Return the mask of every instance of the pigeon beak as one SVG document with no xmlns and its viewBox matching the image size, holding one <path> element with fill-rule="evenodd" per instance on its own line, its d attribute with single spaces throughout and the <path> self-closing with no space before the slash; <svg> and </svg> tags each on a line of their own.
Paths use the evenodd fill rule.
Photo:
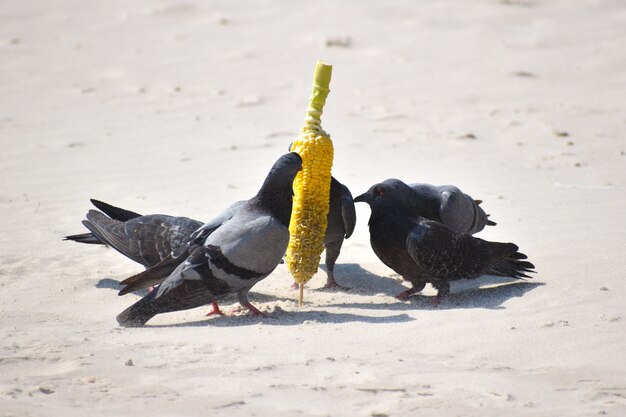
<svg viewBox="0 0 626 417">
<path fill-rule="evenodd" d="M 354 198 L 353 200 L 355 203 L 358 202 L 366 202 L 368 201 L 367 194 L 368 193 L 364 193 Z"/>
</svg>

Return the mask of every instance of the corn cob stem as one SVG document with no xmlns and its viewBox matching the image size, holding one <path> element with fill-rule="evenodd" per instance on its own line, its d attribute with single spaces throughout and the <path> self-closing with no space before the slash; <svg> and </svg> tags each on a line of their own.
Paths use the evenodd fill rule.
<svg viewBox="0 0 626 417">
<path fill-rule="evenodd" d="M 304 285 L 317 271 L 321 254 L 324 248 L 323 242 L 327 224 L 333 149 L 330 137 L 321 127 L 321 115 L 329 90 L 332 66 L 326 62 L 318 61 L 315 70 L 313 84 L 306 117 L 298 137 L 293 141 L 291 150 L 299 153 L 303 160 L 303 168 L 294 181 L 294 201 L 290 225 L 290 240 L 286 255 L 287 266 L 300 288 L 299 295 L 299 304 L 302 305 Z"/>
<path fill-rule="evenodd" d="M 326 100 L 327 97 L 330 91 L 329 88 L 332 70 L 332 66 L 328 63 L 323 61 L 318 61 L 315 69 L 311 95 L 309 99 L 309 105 L 307 109 L 307 116 L 304 121 L 304 125 L 301 129 L 301 133 L 308 132 L 323 132 L 321 125 L 321 117 Z"/>
</svg>

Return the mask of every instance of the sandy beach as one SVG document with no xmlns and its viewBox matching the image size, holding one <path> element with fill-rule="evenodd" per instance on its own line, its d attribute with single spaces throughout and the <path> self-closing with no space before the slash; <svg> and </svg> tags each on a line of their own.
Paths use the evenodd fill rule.
<svg viewBox="0 0 626 417">
<path fill-rule="evenodd" d="M 616 0 L 359 1 L 335 2 L 149 0 L 110 2 L 6 0 L 0 10 L 0 416 L 276 416 L 626 416 L 626 64 L 626 3 Z M 307 286 L 302 308 L 285 264 L 252 289 L 249 300 L 270 317 L 205 317 L 209 307 L 159 315 L 142 328 L 120 328 L 114 317 L 140 296 L 117 297 L 118 281 L 143 269 L 109 248 L 63 241 L 62 236 L 85 231 L 81 224 L 93 198 L 144 214 L 165 213 L 207 221 L 231 203 L 254 195 L 275 159 L 286 152 L 304 118 L 314 64 L 320 58 L 333 64 L 333 79 L 322 122 L 336 146 L 333 173 L 356 196 L 383 179 L 455 185 L 478 199 L 497 224 L 476 235 L 487 240 L 516 243 L 537 267 L 533 280 L 515 281 L 490 277 L 452 283 L 452 296 L 438 304 L 431 302 L 436 291 L 430 286 L 409 302 L 393 298 L 408 285 L 374 255 L 369 242 L 369 206 L 357 203 L 357 230 L 344 244 L 335 275 L 350 291 L 323 291 L 324 265 Z M 234 297 L 221 304 L 227 310 L 238 306 Z"/>
</svg>

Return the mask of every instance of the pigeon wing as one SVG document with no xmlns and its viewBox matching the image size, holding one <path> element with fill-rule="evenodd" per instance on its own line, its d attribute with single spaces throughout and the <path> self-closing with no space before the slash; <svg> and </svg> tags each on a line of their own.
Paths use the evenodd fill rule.
<svg viewBox="0 0 626 417">
<path fill-rule="evenodd" d="M 355 228 L 356 222 L 356 214 L 355 207 L 352 195 L 349 190 L 345 185 L 341 184 L 341 212 L 345 229 L 345 239 L 349 238 L 352 234 Z"/>
<path fill-rule="evenodd" d="M 147 267 L 153 266 L 165 258 L 175 249 L 187 241 L 189 236 L 201 223 L 197 221 L 183 217 L 176 217 L 161 215 L 151 215 L 139 217 L 123 222 L 112 219 L 97 211 L 91 209 L 87 215 L 87 220 L 82 222 L 97 238 L 129 258 Z"/>
<path fill-rule="evenodd" d="M 189 241 L 199 244 L 202 244 L 207 237 L 229 220 L 240 210 L 244 208 L 247 202 L 245 199 L 234 203 L 212 219 L 199 227 L 191 234 Z"/>
<path fill-rule="evenodd" d="M 111 218 L 115 220 L 122 221 L 126 221 L 130 220 L 134 218 L 141 217 L 142 215 L 128 210 L 113 206 L 107 203 L 94 199 L 90 199 L 91 203 L 101 211 Z"/>
<path fill-rule="evenodd" d="M 445 225 L 457 232 L 473 234 L 483 230 L 488 223 L 488 216 L 474 199 L 457 188 L 457 187 L 448 185 L 439 187 L 441 194 L 440 218 Z"/>
<path fill-rule="evenodd" d="M 423 270 L 433 278 L 446 280 L 475 277 L 487 271 L 495 258 L 500 259 L 500 254 L 496 254 L 490 244 L 482 239 L 474 238 L 470 235 L 457 233 L 435 221 L 424 220 L 415 225 L 408 234 L 406 242 L 409 255 Z"/>
<path fill-rule="evenodd" d="M 157 285 L 162 283 L 179 265 L 185 261 L 186 257 L 181 257 L 175 258 L 169 255 L 156 265 L 155 265 L 148 268 L 142 272 L 125 279 L 119 283 L 125 287 L 118 293 L 119 296 L 145 288 Z"/>
<path fill-rule="evenodd" d="M 195 248 L 185 262 L 178 266 L 174 272 L 162 282 L 158 289 L 157 298 L 162 296 L 170 292 L 175 288 L 185 286 L 187 282 L 202 282 L 204 288 L 209 290 L 212 295 L 221 295 L 231 293 L 232 289 L 226 281 L 216 277 L 209 265 L 211 263 L 210 254 L 211 250 L 216 248 L 209 246 L 200 246 Z"/>
</svg>

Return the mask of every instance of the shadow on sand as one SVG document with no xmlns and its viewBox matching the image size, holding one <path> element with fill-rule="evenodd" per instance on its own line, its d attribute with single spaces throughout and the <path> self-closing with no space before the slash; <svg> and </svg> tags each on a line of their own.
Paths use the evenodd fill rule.
<svg viewBox="0 0 626 417">
<path fill-rule="evenodd" d="M 390 313 L 401 311 L 434 310 L 467 309 L 504 309 L 503 303 L 512 298 L 519 297 L 545 283 L 524 281 L 494 276 L 483 276 L 476 279 L 452 282 L 452 293 L 440 301 L 433 295 L 416 294 L 407 301 L 398 301 L 374 303 L 368 302 L 353 302 L 326 304 L 325 307 L 351 308 L 369 310 L 386 311 Z M 330 312 L 322 310 L 292 311 L 278 310 L 270 313 L 270 317 L 230 316 L 218 316 L 195 321 L 169 325 L 157 325 L 148 327 L 176 327 L 199 326 L 233 327 L 263 324 L 264 325 L 289 326 L 300 325 L 309 322 L 338 324 L 343 323 L 358 322 L 375 324 L 407 322 L 415 319 L 407 314 L 392 314 L 374 317 L 352 313 Z M 342 264 L 336 266 L 335 275 L 338 282 L 350 290 L 333 289 L 317 289 L 312 291 L 335 292 L 344 292 L 369 297 L 386 293 L 391 297 L 409 287 L 401 278 L 379 276 L 364 269 L 359 264 Z M 292 302 L 294 298 L 274 296 L 270 294 L 250 292 L 249 299 L 254 305 L 279 301 Z M 119 281 L 106 277 L 96 284 L 97 288 L 121 289 Z M 227 296 L 220 303 L 235 303 L 234 296 Z M 147 290 L 140 290 L 135 295 L 143 296 L 147 294 Z"/>
<path fill-rule="evenodd" d="M 382 324 L 407 322 L 415 320 L 407 314 L 395 314 L 384 316 L 373 317 L 368 315 L 363 315 L 348 313 L 335 313 L 324 311 L 312 311 L 276 311 L 269 313 L 269 317 L 230 316 L 221 316 L 190 322 L 180 323 L 168 325 L 147 325 L 147 327 L 178 327 L 203 326 L 228 327 L 255 326 L 261 324 L 265 326 L 295 326 L 307 323 L 337 324 L 358 322 L 356 323 Z"/>
<path fill-rule="evenodd" d="M 516 281 L 492 287 L 474 288 L 469 290 L 451 294 L 443 299 L 439 300 L 433 295 L 429 296 L 417 294 L 406 301 L 397 301 L 389 303 L 372 304 L 370 303 L 347 303 L 328 305 L 335 307 L 358 308 L 362 309 L 383 310 L 403 311 L 410 310 L 438 310 L 461 309 L 504 309 L 503 303 L 512 298 L 520 297 L 537 287 L 545 285 L 544 283 L 540 283 L 521 281 Z"/>
<path fill-rule="evenodd" d="M 374 304 L 370 303 L 344 303 L 330 305 L 336 307 L 346 307 L 385 310 L 443 309 L 464 308 L 474 308 L 503 309 L 502 304 L 512 298 L 519 297 L 545 283 L 486 275 L 475 279 L 455 281 L 451 283 L 452 294 L 442 300 L 438 300 L 433 296 L 428 296 L 419 293 L 407 301 Z M 349 293 L 367 296 L 374 296 L 382 293 L 393 296 L 407 289 L 411 285 L 400 277 L 385 277 L 374 274 L 364 269 L 358 264 L 342 264 L 335 267 L 335 277 L 340 284 L 350 288 Z M 317 291 L 334 291 L 321 289 Z"/>
</svg>

